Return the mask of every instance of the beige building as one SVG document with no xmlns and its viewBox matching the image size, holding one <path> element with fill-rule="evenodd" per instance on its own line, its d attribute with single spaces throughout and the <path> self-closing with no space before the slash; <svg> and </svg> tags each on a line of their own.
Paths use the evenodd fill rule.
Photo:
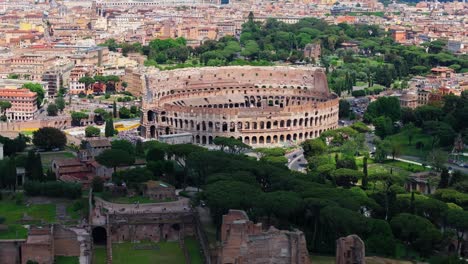
<svg viewBox="0 0 468 264">
<path fill-rule="evenodd" d="M 6 88 L 0 89 L 0 101 L 7 101 L 11 103 L 12 107 L 6 110 L 6 116 L 8 121 L 20 121 L 29 120 L 33 119 L 34 115 L 38 109 L 37 104 L 37 94 L 27 89 L 18 89 L 14 88 L 12 89 Z"/>
</svg>

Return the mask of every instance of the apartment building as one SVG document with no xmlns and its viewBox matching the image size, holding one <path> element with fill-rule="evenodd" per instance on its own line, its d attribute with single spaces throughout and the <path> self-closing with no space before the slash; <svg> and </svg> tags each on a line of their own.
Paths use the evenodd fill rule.
<svg viewBox="0 0 468 264">
<path fill-rule="evenodd" d="M 6 116 L 8 121 L 21 121 L 34 119 L 33 118 L 37 110 L 37 94 L 26 89 L 4 88 L 0 88 L 0 101 L 7 101 L 11 103 L 12 107 L 6 110 Z"/>
</svg>

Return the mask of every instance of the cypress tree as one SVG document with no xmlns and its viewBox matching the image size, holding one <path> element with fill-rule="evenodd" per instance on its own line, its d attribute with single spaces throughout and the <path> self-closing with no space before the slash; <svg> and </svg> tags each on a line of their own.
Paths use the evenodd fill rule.
<svg viewBox="0 0 468 264">
<path fill-rule="evenodd" d="M 411 192 L 410 208 L 410 213 L 413 214 L 415 213 L 415 197 L 414 192 L 415 191 Z"/>
<path fill-rule="evenodd" d="M 117 118 L 117 110 L 116 101 L 114 101 L 113 104 L 113 117 L 116 118 Z"/>
<path fill-rule="evenodd" d="M 364 157 L 363 160 L 363 170 L 362 187 L 363 189 L 367 189 L 368 181 L 368 174 L 367 161 L 367 157 Z"/>
<path fill-rule="evenodd" d="M 448 187 L 449 179 L 450 176 L 448 170 L 445 168 L 444 168 L 441 173 L 438 188 L 446 188 Z"/>
<path fill-rule="evenodd" d="M 115 133 L 113 122 L 113 120 L 114 119 L 110 118 L 106 120 L 105 129 L 105 137 L 112 137 Z"/>
</svg>

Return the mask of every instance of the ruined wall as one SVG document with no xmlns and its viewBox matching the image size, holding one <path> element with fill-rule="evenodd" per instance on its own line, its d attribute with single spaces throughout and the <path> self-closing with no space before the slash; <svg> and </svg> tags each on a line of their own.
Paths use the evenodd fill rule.
<svg viewBox="0 0 468 264">
<path fill-rule="evenodd" d="M 16 264 L 20 262 L 20 254 L 21 244 L 25 242 L 25 240 L 0 240 L 0 263 L 5 264 Z"/>
<path fill-rule="evenodd" d="M 239 264 L 259 264 L 264 263 L 287 264 L 311 264 L 308 253 L 304 234 L 300 230 L 288 231 L 278 230 L 271 226 L 268 231 L 262 231 L 262 224 L 255 224 L 249 220 L 245 212 L 238 210 L 230 210 L 228 214 L 223 216 L 223 222 L 221 230 L 221 245 L 217 263 L 222 264 L 238 263 Z"/>
<path fill-rule="evenodd" d="M 54 240 L 54 254 L 57 256 L 80 256 L 80 243 L 75 232 L 66 229 L 58 225 L 54 225 L 54 232 L 53 236 Z"/>
<path fill-rule="evenodd" d="M 348 236 L 339 238 L 336 242 L 336 264 L 350 264 L 348 263 L 357 264 L 365 264 L 365 245 L 358 235 L 350 235 Z"/>
<path fill-rule="evenodd" d="M 27 244 L 23 244 L 21 249 L 22 255 L 22 264 L 27 264 L 27 260 L 32 260 L 37 262 L 41 264 L 53 264 L 54 262 L 53 246 L 49 244 L 33 244 L 29 245 Z"/>
<path fill-rule="evenodd" d="M 114 242 L 150 240 L 155 242 L 164 241 L 178 241 L 181 236 L 192 236 L 195 234 L 194 217 L 192 213 L 186 212 L 188 213 L 170 213 L 148 214 L 122 215 L 109 215 L 109 220 L 111 224 L 111 235 L 113 243 Z"/>
</svg>

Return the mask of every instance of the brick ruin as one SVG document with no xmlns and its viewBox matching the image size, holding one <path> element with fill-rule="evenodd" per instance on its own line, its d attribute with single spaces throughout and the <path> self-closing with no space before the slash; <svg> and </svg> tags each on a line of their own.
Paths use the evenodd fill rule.
<svg viewBox="0 0 468 264">
<path fill-rule="evenodd" d="M 90 263 L 90 249 L 91 247 L 89 234 L 83 229 L 67 227 L 60 225 L 50 225 L 42 227 L 34 226 L 29 229 L 27 239 L 12 239 L 0 241 L 0 264 L 26 264 L 29 260 L 37 262 L 41 264 L 53 264 L 56 256 L 73 256 L 80 257 L 84 263 Z"/>
<path fill-rule="evenodd" d="M 218 255 L 218 264 L 257 264 L 264 263 L 287 264 L 311 264 L 306 245 L 305 235 L 300 230 L 289 231 L 281 230 L 271 227 L 265 232 L 261 223 L 256 224 L 250 221 L 246 213 L 240 210 L 229 210 L 228 214 L 223 216 L 223 221 L 221 229 L 221 246 Z"/>
<path fill-rule="evenodd" d="M 293 141 L 298 142 L 317 137 L 324 131 L 336 128 L 338 124 L 338 96 L 329 92 L 325 73 L 322 68 L 306 67 L 278 66 L 272 67 L 233 66 L 229 67 L 208 67 L 193 69 L 180 69 L 169 71 L 154 71 L 145 75 L 146 83 L 143 90 L 143 115 L 141 121 L 141 136 L 148 138 L 158 138 L 162 136 L 183 133 L 191 133 L 193 143 L 207 145 L 213 144 L 213 139 L 217 136 L 234 137 L 249 145 L 258 146 L 268 144 L 280 144 Z"/>
<path fill-rule="evenodd" d="M 339 238 L 336 242 L 336 264 L 366 264 L 365 257 L 365 245 L 359 236 L 355 235 L 351 235 Z"/>
</svg>

